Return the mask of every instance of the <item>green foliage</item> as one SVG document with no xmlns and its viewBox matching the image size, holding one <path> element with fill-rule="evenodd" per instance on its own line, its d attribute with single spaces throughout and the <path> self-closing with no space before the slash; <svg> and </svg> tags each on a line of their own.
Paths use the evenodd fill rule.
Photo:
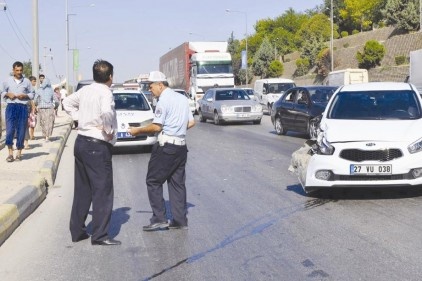
<svg viewBox="0 0 422 281">
<path fill-rule="evenodd" d="M 376 67 L 374 66 L 380 65 L 380 63 L 385 54 L 386 50 L 384 46 L 377 41 L 375 40 L 370 40 L 365 43 L 364 49 L 362 53 L 358 51 L 356 55 L 359 64 L 359 68 L 363 68 L 368 69 Z"/>
<path fill-rule="evenodd" d="M 284 72 L 284 68 L 283 64 L 279 61 L 277 60 L 275 60 L 271 62 L 268 69 L 268 77 L 272 78 L 276 78 L 282 76 L 283 72 Z"/>
<path fill-rule="evenodd" d="M 349 36 L 349 33 L 346 31 L 342 31 L 341 34 L 342 39 L 343 38 Z"/>
<path fill-rule="evenodd" d="M 395 61 L 396 65 L 401 65 L 405 63 L 407 58 L 407 57 L 403 55 L 400 55 L 395 57 Z"/>
<path fill-rule="evenodd" d="M 419 0 L 388 0 L 386 4 L 384 9 L 382 9 L 382 13 L 387 23 L 387 24 L 394 25 L 400 30 L 409 31 L 415 31 L 419 29 Z"/>
<path fill-rule="evenodd" d="M 329 41 L 331 37 L 331 24 L 329 18 L 322 14 L 316 14 L 303 24 L 301 28 L 298 32 L 297 35 L 297 40 L 301 42 L 304 38 L 308 38 L 312 36 L 312 37 L 319 38 L 323 41 Z"/>
<path fill-rule="evenodd" d="M 353 35 L 360 33 L 359 30 L 354 29 L 352 32 L 352 36 Z"/>
<path fill-rule="evenodd" d="M 301 58 L 306 58 L 308 59 L 311 66 L 315 64 L 316 59 L 319 52 L 325 48 L 326 48 L 326 43 L 324 39 L 323 38 L 310 35 L 309 37 L 304 40 L 302 48 Z"/>
<path fill-rule="evenodd" d="M 252 68 L 254 75 L 259 76 L 262 78 L 267 78 L 268 76 L 268 72 L 269 66 L 274 57 L 274 50 L 268 38 L 265 38 L 257 52 L 255 54 L 252 65 Z"/>
<path fill-rule="evenodd" d="M 238 84 L 249 84 L 251 81 L 253 77 L 253 73 L 250 67 L 248 67 L 248 81 L 245 83 L 246 77 L 246 70 L 244 69 L 240 69 L 237 76 L 238 78 L 237 83 L 236 81 L 237 86 Z"/>
<path fill-rule="evenodd" d="M 349 47 L 349 43 L 347 43 L 343 44 L 344 49 L 345 48 L 348 48 Z"/>
<path fill-rule="evenodd" d="M 296 60 L 296 70 L 295 75 L 298 76 L 302 76 L 307 74 L 310 68 L 310 62 L 308 58 L 300 58 Z"/>
<path fill-rule="evenodd" d="M 22 62 L 23 66 L 23 75 L 27 78 L 32 75 L 32 62 L 30 61 L 24 61 Z"/>
<path fill-rule="evenodd" d="M 344 7 L 339 11 L 340 17 L 344 20 L 349 21 L 356 28 L 357 26 L 361 30 L 366 30 L 370 29 L 376 17 L 375 17 L 377 9 L 379 9 L 380 3 L 385 0 L 344 0 Z"/>
<path fill-rule="evenodd" d="M 330 71 L 331 65 L 331 59 L 330 52 L 329 48 L 324 48 L 326 49 L 321 50 L 317 57 L 316 64 L 317 68 L 317 72 L 318 74 L 323 76 L 326 77 Z"/>
</svg>

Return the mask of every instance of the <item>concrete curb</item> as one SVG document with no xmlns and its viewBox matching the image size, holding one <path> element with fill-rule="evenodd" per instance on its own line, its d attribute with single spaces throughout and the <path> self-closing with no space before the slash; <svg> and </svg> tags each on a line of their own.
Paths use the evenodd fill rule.
<svg viewBox="0 0 422 281">
<path fill-rule="evenodd" d="M 58 134 L 54 136 L 54 141 L 51 145 L 47 159 L 44 162 L 38 174 L 36 175 L 31 183 L 23 187 L 20 191 L 5 202 L 5 204 L 0 204 L 0 246 L 13 232 L 45 199 L 48 191 L 48 186 L 53 186 L 61 156 L 71 131 L 72 120 L 68 119 L 63 127 Z"/>
</svg>

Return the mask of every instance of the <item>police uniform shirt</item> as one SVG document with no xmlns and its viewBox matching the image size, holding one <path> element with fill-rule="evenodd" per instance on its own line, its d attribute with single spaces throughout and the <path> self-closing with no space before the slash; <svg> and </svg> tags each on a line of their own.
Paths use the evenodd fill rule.
<svg viewBox="0 0 422 281">
<path fill-rule="evenodd" d="M 182 95 L 175 92 L 169 88 L 166 88 L 161 94 L 155 110 L 155 117 L 152 123 L 161 124 L 162 126 L 162 131 L 165 135 L 181 137 L 184 138 L 186 134 L 188 122 L 194 119 L 193 115 L 189 108 L 186 97 Z"/>
</svg>

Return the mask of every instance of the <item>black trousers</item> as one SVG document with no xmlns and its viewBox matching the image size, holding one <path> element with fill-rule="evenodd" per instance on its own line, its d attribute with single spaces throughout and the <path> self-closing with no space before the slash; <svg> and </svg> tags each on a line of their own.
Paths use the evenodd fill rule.
<svg viewBox="0 0 422 281">
<path fill-rule="evenodd" d="M 78 135 L 76 139 L 74 148 L 75 164 L 75 174 L 74 195 L 70 221 L 70 230 L 72 238 L 76 239 L 86 232 L 86 227 L 85 222 L 92 202 L 92 232 L 91 241 L 100 241 L 108 239 L 108 232 L 113 206 L 113 196 L 114 198 L 113 183 L 112 154 L 112 145 L 103 141 Z"/>
<path fill-rule="evenodd" d="M 185 169 L 187 158 L 187 153 L 188 151 L 186 146 L 180 146 L 166 143 L 164 146 L 160 146 L 157 142 L 153 147 L 149 163 L 146 181 L 149 199 L 153 214 L 151 219 L 151 223 L 163 222 L 167 221 L 165 205 L 165 201 L 163 197 L 163 185 L 167 180 L 171 213 L 173 218 L 174 222 L 183 226 L 187 226 L 187 214 L 186 193 L 185 178 L 186 180 Z"/>
</svg>

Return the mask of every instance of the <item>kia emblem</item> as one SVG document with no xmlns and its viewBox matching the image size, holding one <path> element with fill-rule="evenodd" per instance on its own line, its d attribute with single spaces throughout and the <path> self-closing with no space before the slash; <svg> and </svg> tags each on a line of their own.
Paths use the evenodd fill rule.
<svg viewBox="0 0 422 281">
<path fill-rule="evenodd" d="M 370 146 L 369 147 L 377 145 L 374 143 L 367 143 L 366 146 Z"/>
</svg>

